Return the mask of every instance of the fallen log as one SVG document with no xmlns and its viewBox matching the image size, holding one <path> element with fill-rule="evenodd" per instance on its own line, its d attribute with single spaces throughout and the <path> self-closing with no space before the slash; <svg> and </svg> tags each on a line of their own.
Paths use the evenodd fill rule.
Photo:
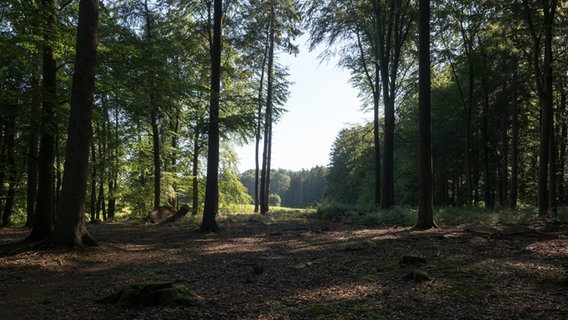
<svg viewBox="0 0 568 320">
<path fill-rule="evenodd" d="M 162 222 L 161 221 L 162 224 L 171 223 L 175 222 L 179 220 L 186 215 L 190 211 L 190 207 L 186 204 L 184 204 L 176 213 L 168 218 Z"/>
</svg>

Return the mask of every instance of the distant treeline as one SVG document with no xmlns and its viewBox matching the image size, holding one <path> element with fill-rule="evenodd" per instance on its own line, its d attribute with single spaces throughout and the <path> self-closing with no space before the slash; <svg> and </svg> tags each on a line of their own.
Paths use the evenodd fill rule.
<svg viewBox="0 0 568 320">
<path fill-rule="evenodd" d="M 323 202 L 325 194 L 327 168 L 322 166 L 317 166 L 308 170 L 294 171 L 282 169 L 271 170 L 270 191 L 272 205 L 297 208 L 303 208 L 313 206 Z M 240 176 L 240 181 L 247 189 L 249 194 L 254 200 L 255 186 L 255 170 L 250 170 L 243 172 Z"/>
</svg>

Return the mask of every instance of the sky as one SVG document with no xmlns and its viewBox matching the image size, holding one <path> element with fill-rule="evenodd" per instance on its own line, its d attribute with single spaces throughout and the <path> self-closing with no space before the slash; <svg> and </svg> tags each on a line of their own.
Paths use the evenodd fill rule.
<svg viewBox="0 0 568 320">
<path fill-rule="evenodd" d="M 335 61 L 327 61 L 321 62 L 318 55 L 322 50 L 310 52 L 304 42 L 300 42 L 300 52 L 296 57 L 280 53 L 279 58 L 280 63 L 289 67 L 289 79 L 293 84 L 290 89 L 290 96 L 284 108 L 288 110 L 283 116 L 280 121 L 273 126 L 273 138 L 271 168 L 276 169 L 280 168 L 296 171 L 312 168 L 319 165 L 324 166 L 329 165 L 329 156 L 333 143 L 341 129 L 357 123 L 363 123 L 370 119 L 371 115 L 362 112 L 357 89 L 353 88 L 349 82 L 349 71 L 338 68 Z M 239 172 L 255 168 L 254 149 L 254 143 L 237 148 L 239 159 Z"/>
</svg>

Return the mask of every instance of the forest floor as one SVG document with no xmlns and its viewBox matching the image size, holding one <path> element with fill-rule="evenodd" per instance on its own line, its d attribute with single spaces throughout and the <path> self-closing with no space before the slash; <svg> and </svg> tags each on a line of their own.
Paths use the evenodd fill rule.
<svg viewBox="0 0 568 320">
<path fill-rule="evenodd" d="M 547 233 L 533 225 L 481 225 L 455 226 L 425 231 L 413 231 L 410 227 L 365 228 L 288 216 L 242 216 L 221 221 L 222 232 L 215 234 L 200 233 L 186 224 L 150 225 L 139 223 L 101 223 L 88 225 L 89 232 L 99 241 L 100 247 L 75 250 L 34 250 L 16 243 L 28 235 L 27 229 L 0 229 L 0 319 L 332 319 L 568 319 L 568 238 L 566 228 Z M 173 282 L 192 292 L 185 303 L 164 306 L 136 305 L 128 307 L 96 302 L 131 284 Z M 424 274 L 430 278 L 419 281 Z M 403 256 L 421 257 L 414 260 Z"/>
</svg>

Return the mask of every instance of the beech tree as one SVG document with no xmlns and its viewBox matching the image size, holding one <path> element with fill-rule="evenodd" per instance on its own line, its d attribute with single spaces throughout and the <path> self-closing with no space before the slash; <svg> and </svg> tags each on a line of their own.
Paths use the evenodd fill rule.
<svg viewBox="0 0 568 320">
<path fill-rule="evenodd" d="M 39 152 L 38 185 L 36 211 L 33 220 L 32 227 L 32 231 L 29 237 L 30 240 L 42 240 L 46 238 L 51 234 L 55 207 L 55 172 L 54 168 L 55 160 L 55 115 L 57 108 L 57 74 L 56 55 L 53 46 L 57 33 L 57 18 L 55 0 L 42 0 L 41 13 L 43 44 L 42 52 L 43 56 L 42 67 L 42 96 L 41 94 L 42 105 L 40 114 L 41 120 L 41 128 Z"/>
<path fill-rule="evenodd" d="M 92 132 L 91 125 L 95 85 L 96 63 L 98 32 L 98 20 L 99 0 L 81 0 L 79 6 L 79 15 L 75 65 L 69 122 L 68 140 L 65 159 L 65 169 L 63 178 L 61 196 L 63 200 L 60 204 L 54 231 L 50 238 L 50 243 L 57 246 L 82 245 L 97 245 L 94 240 L 89 234 L 84 223 L 87 180 L 88 176 L 89 148 Z"/>
<path fill-rule="evenodd" d="M 222 0 L 214 0 L 213 19 L 213 29 L 210 56 L 211 54 L 211 79 L 210 98 L 209 115 L 208 138 L 207 175 L 203 218 L 201 226 L 201 230 L 208 232 L 217 232 L 219 229 L 216 222 L 216 217 L 218 213 L 219 205 L 219 151 L 220 143 L 219 120 L 219 111 L 221 88 L 220 89 L 221 72 L 222 36 L 223 10 L 223 5 Z"/>
<path fill-rule="evenodd" d="M 376 182 L 375 192 L 378 192 L 380 184 L 382 189 L 381 208 L 388 209 L 394 205 L 394 151 L 395 129 L 395 107 L 400 89 L 401 77 L 400 69 L 403 65 L 406 47 L 409 43 L 408 38 L 413 26 L 414 14 L 413 1 L 405 0 L 385 1 L 381 0 L 371 1 L 347 1 L 338 3 L 334 1 L 316 1 L 309 8 L 311 39 L 311 47 L 324 43 L 331 47 L 341 42 L 340 49 L 330 49 L 330 51 L 337 50 L 344 56 L 341 63 L 353 72 L 355 82 L 363 92 L 371 91 L 374 106 L 375 136 L 375 176 Z M 383 167 L 379 169 L 378 119 L 380 113 L 378 109 L 381 99 L 383 103 L 384 125 Z M 374 202 L 378 203 L 378 193 Z M 382 168 L 382 186 L 380 182 Z"/>
<path fill-rule="evenodd" d="M 430 0 L 419 0 L 419 39 L 418 43 L 419 51 L 419 130 L 419 165 L 418 214 L 418 221 L 416 225 L 416 229 L 428 229 L 435 226 L 433 216 L 433 179 L 432 156 L 431 113 L 431 105 L 430 54 Z"/>
</svg>

